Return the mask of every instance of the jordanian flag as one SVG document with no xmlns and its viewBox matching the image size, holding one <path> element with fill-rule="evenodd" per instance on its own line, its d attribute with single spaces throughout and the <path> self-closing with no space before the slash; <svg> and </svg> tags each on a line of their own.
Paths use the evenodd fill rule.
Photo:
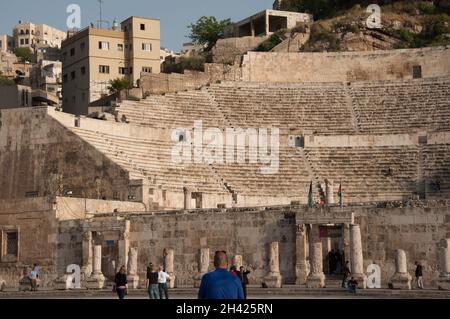
<svg viewBox="0 0 450 319">
<path fill-rule="evenodd" d="M 309 191 L 308 200 L 308 206 L 309 208 L 313 208 L 313 184 L 311 180 L 311 182 Z"/>
<path fill-rule="evenodd" d="M 342 209 L 343 205 L 343 197 L 342 186 L 342 182 L 341 182 L 338 190 L 338 194 L 340 206 Z"/>
</svg>

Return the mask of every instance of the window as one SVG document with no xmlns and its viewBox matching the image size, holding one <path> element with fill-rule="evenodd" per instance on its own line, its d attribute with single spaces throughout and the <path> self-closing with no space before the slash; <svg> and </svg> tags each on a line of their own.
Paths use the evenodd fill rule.
<svg viewBox="0 0 450 319">
<path fill-rule="evenodd" d="M 124 26 L 123 30 L 125 31 L 123 32 L 128 32 L 128 30 L 127 26 Z"/>
<path fill-rule="evenodd" d="M 70 51 L 70 55 L 73 56 L 75 55 L 75 48 L 72 48 Z"/>
<path fill-rule="evenodd" d="M 101 65 L 99 67 L 99 73 L 105 74 L 109 74 L 110 72 L 110 68 L 109 66 Z"/>
<path fill-rule="evenodd" d="M 24 45 L 24 39 L 20 39 L 20 45 Z"/>
<path fill-rule="evenodd" d="M 71 80 L 74 80 L 76 77 L 76 75 L 75 71 L 72 71 L 71 74 Z"/>
<path fill-rule="evenodd" d="M 109 42 L 103 41 L 99 41 L 99 49 L 102 50 L 109 50 Z"/>
<path fill-rule="evenodd" d="M 69 75 L 65 74 L 63 76 L 63 83 L 67 83 L 68 81 L 68 76 Z"/>
<path fill-rule="evenodd" d="M 140 30 L 145 31 L 145 24 L 140 24 Z"/>
<path fill-rule="evenodd" d="M 12 231 L 10 232 L 6 232 L 6 254 L 9 255 L 17 257 L 18 253 L 18 232 L 16 231 Z"/>
<path fill-rule="evenodd" d="M 29 39 L 25 39 L 25 44 L 28 45 L 29 43 Z"/>
<path fill-rule="evenodd" d="M 118 44 L 117 47 L 118 51 L 123 51 L 124 49 L 124 45 L 122 44 Z"/>
<path fill-rule="evenodd" d="M 82 66 L 80 70 L 82 75 L 85 75 L 86 73 L 86 67 L 83 66 L 83 68 Z"/>
<path fill-rule="evenodd" d="M 24 30 L 20 30 L 20 34 L 23 35 L 24 35 Z"/>
<path fill-rule="evenodd" d="M 422 78 L 422 69 L 420 65 L 415 65 L 417 66 L 413 66 L 413 79 L 417 79 Z"/>
<path fill-rule="evenodd" d="M 142 50 L 145 51 L 152 51 L 152 44 L 150 43 L 142 43 Z"/>
<path fill-rule="evenodd" d="M 142 70 L 142 72 L 147 73 L 152 73 L 152 67 L 143 67 Z"/>
<path fill-rule="evenodd" d="M 27 29 L 26 32 L 27 35 L 31 32 Z"/>
<path fill-rule="evenodd" d="M 85 47 L 85 42 L 82 42 L 80 45 L 80 50 L 83 51 L 84 51 Z"/>
<path fill-rule="evenodd" d="M 119 67 L 119 74 L 123 75 L 127 75 L 128 73 L 128 68 Z"/>
</svg>

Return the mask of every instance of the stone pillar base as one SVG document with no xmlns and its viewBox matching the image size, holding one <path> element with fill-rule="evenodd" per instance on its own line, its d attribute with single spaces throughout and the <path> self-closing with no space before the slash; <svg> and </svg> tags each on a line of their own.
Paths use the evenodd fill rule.
<svg viewBox="0 0 450 319">
<path fill-rule="evenodd" d="M 282 277 L 280 274 L 272 273 L 274 274 L 270 274 L 265 277 L 264 276 L 264 281 L 268 288 L 281 288 L 282 286 Z"/>
<path fill-rule="evenodd" d="M 171 289 L 175 288 L 175 284 L 176 276 L 175 277 L 173 273 L 171 274 L 167 274 L 169 275 L 169 279 L 170 279 L 167 283 L 168 288 Z"/>
<path fill-rule="evenodd" d="M 392 286 L 392 289 L 409 290 L 411 290 L 411 283 L 412 279 L 410 275 L 408 274 L 396 274 L 391 278 L 390 282 Z"/>
<path fill-rule="evenodd" d="M 322 273 L 318 274 L 309 274 L 306 280 L 306 284 L 307 288 L 324 288 L 325 286 L 325 275 Z"/>
<path fill-rule="evenodd" d="M 98 275 L 94 275 L 87 279 L 85 283 L 87 289 L 102 289 L 104 288 L 106 279 L 105 278 L 102 274 Z"/>
<path fill-rule="evenodd" d="M 128 285 L 129 289 L 138 289 L 139 285 L 139 276 L 135 275 L 128 275 L 127 278 Z"/>
<path fill-rule="evenodd" d="M 439 290 L 450 290 L 450 274 L 449 276 L 442 277 L 444 276 L 439 277 L 438 282 L 438 286 Z"/>
<path fill-rule="evenodd" d="M 300 263 L 296 264 L 296 285 L 305 285 L 308 275 L 309 269 L 308 271 L 308 266 L 306 262 L 302 263 Z"/>
</svg>

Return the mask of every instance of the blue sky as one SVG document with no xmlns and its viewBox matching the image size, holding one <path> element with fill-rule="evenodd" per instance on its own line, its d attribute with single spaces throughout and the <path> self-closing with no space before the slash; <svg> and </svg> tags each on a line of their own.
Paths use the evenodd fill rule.
<svg viewBox="0 0 450 319">
<path fill-rule="evenodd" d="M 112 21 L 116 18 L 119 22 L 132 15 L 161 19 L 161 32 L 162 46 L 175 50 L 179 50 L 184 42 L 190 41 L 186 38 L 188 34 L 187 25 L 205 15 L 215 16 L 220 19 L 229 18 L 236 21 L 272 6 L 273 0 L 104 0 L 103 9 L 103 20 Z M 72 3 L 80 5 L 82 12 L 82 27 L 87 26 L 92 22 L 96 25 L 99 18 L 99 3 L 95 0 L 0 0 L 0 34 L 11 34 L 13 26 L 20 20 L 38 23 L 44 23 L 66 31 L 66 22 L 68 15 L 66 11 L 67 6 Z"/>
</svg>

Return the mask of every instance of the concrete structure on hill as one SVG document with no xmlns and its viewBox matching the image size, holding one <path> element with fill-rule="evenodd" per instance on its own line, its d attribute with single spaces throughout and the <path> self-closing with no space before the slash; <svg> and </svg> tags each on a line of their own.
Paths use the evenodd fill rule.
<svg viewBox="0 0 450 319">
<path fill-rule="evenodd" d="M 160 73 L 160 20 L 135 17 L 131 17 L 121 23 L 121 31 L 116 23 L 112 30 L 89 27 L 68 38 L 62 45 L 63 75 L 63 111 L 75 114 L 87 114 L 90 102 L 97 100 L 109 94 L 108 86 L 110 81 L 119 78 L 126 78 L 134 85 L 140 80 L 141 72 L 148 73 Z"/>
<path fill-rule="evenodd" d="M 309 14 L 284 11 L 270 10 L 265 10 L 250 17 L 244 19 L 225 28 L 224 33 L 226 38 L 253 36 L 265 36 L 270 35 L 282 29 L 290 29 L 295 27 L 299 23 L 309 23 L 313 21 L 313 16 Z"/>
</svg>

